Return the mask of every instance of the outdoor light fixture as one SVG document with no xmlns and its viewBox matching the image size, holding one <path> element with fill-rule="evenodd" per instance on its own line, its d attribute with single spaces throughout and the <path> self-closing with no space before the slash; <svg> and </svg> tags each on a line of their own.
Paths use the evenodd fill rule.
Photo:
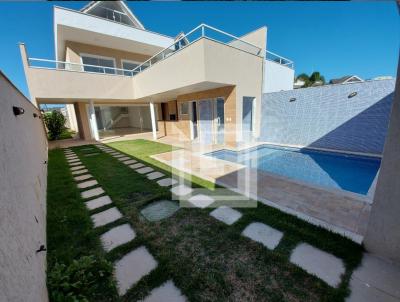
<svg viewBox="0 0 400 302">
<path fill-rule="evenodd" d="M 35 113 L 33 113 L 33 117 L 35 118 L 39 116 Z"/>
<path fill-rule="evenodd" d="M 348 98 L 352 98 L 357 95 L 357 92 L 353 92 L 349 94 L 348 97 Z"/>
<path fill-rule="evenodd" d="M 13 112 L 15 116 L 24 114 L 25 110 L 23 108 L 19 107 L 13 106 Z"/>
<path fill-rule="evenodd" d="M 293 102 L 297 100 L 296 99 L 295 97 L 291 98 L 290 98 L 289 102 Z"/>
</svg>

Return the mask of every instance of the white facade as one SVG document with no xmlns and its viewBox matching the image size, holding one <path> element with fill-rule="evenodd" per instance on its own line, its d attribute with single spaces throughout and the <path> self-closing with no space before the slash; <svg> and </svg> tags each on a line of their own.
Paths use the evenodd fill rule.
<svg viewBox="0 0 400 302">
<path fill-rule="evenodd" d="M 276 62 L 268 60 L 265 60 L 264 73 L 263 89 L 263 93 L 267 93 L 280 91 L 285 90 L 292 90 L 294 82 L 294 76 L 295 70 L 287 66 L 282 65 Z"/>
</svg>

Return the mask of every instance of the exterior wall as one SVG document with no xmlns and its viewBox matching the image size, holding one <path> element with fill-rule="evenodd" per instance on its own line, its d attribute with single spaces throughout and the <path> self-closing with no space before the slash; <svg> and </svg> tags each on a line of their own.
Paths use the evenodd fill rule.
<svg viewBox="0 0 400 302">
<path fill-rule="evenodd" d="M 76 114 L 77 121 L 79 134 L 81 139 L 87 140 L 91 140 L 92 138 L 89 121 L 87 107 L 86 108 L 87 103 L 79 102 L 74 104 L 74 106 Z"/>
<path fill-rule="evenodd" d="M 0 71 L 0 148 L 1 152 L 0 161 L 0 280 L 0 301 L 47 301 L 46 277 L 45 273 L 46 263 L 46 252 L 35 253 L 41 245 L 46 246 L 46 203 L 47 169 L 45 162 L 47 158 L 47 140 L 39 110 L 30 103 Z M 13 106 L 21 107 L 25 110 L 24 114 L 17 116 L 13 114 Z M 34 118 L 33 113 L 39 117 Z"/>
<path fill-rule="evenodd" d="M 400 192 L 400 180 L 399 176 L 400 166 L 400 80 L 400 65 L 399 63 L 397 74 L 398 75 L 393 103 L 389 121 L 389 127 L 384 149 L 380 170 L 375 192 L 374 199 L 371 210 L 369 223 L 364 242 L 366 249 L 380 257 L 388 259 L 400 264 L 400 225 L 399 221 L 400 213 L 400 204 L 399 200 Z"/>
<path fill-rule="evenodd" d="M 116 62 L 116 68 L 122 68 L 122 60 L 128 60 L 132 61 L 143 62 L 150 58 L 150 56 L 138 53 L 132 52 L 128 52 L 115 49 L 101 47 L 97 46 L 67 41 L 66 46 L 66 61 L 75 63 L 82 64 L 80 53 L 102 56 L 114 58 Z M 134 49 L 131 50 L 134 51 Z"/>
<path fill-rule="evenodd" d="M 264 77 L 263 89 L 263 93 L 268 93 L 273 92 L 290 90 L 294 89 L 294 69 L 287 67 L 273 61 L 265 60 Z"/>
<path fill-rule="evenodd" d="M 77 122 L 76 117 L 75 109 L 73 104 L 67 104 L 66 107 L 66 109 L 68 117 L 67 116 L 69 127 L 70 129 L 77 132 L 78 130 Z"/>
<path fill-rule="evenodd" d="M 237 126 L 236 119 L 236 92 L 235 87 L 229 86 L 215 89 L 192 93 L 178 96 L 178 104 L 182 102 L 198 100 L 221 97 L 225 99 L 224 109 L 225 119 L 225 144 L 230 145 L 234 145 L 236 142 L 236 130 Z M 184 132 L 190 139 L 190 126 L 189 122 L 182 124 L 181 128 L 185 128 Z M 185 120 L 189 121 L 188 116 Z"/>
<path fill-rule="evenodd" d="M 300 89 L 266 94 L 263 95 L 262 110 L 261 135 L 259 140 L 284 145 L 304 146 L 343 151 L 381 154 L 383 149 L 393 95 L 394 85 L 394 80 L 382 80 L 380 81 L 372 81 L 342 85 L 330 85 L 321 87 Z M 348 98 L 349 94 L 357 92 L 356 96 Z M 290 98 L 296 98 L 295 102 L 290 102 Z"/>
</svg>

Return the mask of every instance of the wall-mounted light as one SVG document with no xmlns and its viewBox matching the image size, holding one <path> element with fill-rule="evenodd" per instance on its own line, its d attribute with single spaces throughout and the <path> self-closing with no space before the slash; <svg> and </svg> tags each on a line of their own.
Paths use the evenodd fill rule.
<svg viewBox="0 0 400 302">
<path fill-rule="evenodd" d="M 33 117 L 35 118 L 39 116 L 35 113 L 33 113 Z"/>
<path fill-rule="evenodd" d="M 353 92 L 349 94 L 348 97 L 348 98 L 352 98 L 357 95 L 357 92 Z"/>
<path fill-rule="evenodd" d="M 15 116 L 24 114 L 24 112 L 25 112 L 23 108 L 19 107 L 13 106 L 13 112 Z"/>
<path fill-rule="evenodd" d="M 296 99 L 295 97 L 291 98 L 290 98 L 289 102 L 293 102 L 297 100 Z"/>
</svg>

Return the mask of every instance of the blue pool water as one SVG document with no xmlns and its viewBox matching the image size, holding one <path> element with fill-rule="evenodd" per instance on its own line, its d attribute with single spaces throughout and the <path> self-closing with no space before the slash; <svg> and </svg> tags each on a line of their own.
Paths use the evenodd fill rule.
<svg viewBox="0 0 400 302">
<path fill-rule="evenodd" d="M 366 195 L 375 177 L 380 165 L 380 159 L 371 157 L 347 155 L 343 154 L 301 149 L 279 147 L 264 145 L 258 147 L 238 152 L 226 150 L 221 150 L 207 154 L 213 157 L 238 163 L 260 170 L 299 180 L 308 183 L 326 187 L 340 189 L 360 194 Z"/>
</svg>

